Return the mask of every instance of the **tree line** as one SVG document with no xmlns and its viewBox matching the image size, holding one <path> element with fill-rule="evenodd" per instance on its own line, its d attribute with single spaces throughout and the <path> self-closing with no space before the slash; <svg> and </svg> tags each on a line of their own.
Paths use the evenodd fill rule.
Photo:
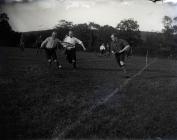
<svg viewBox="0 0 177 140">
<path fill-rule="evenodd" d="M 53 30 L 57 31 L 59 39 L 63 40 L 69 30 L 73 30 L 76 37 L 82 40 L 85 45 L 88 51 L 98 51 L 99 47 L 102 43 L 110 45 L 111 40 L 110 37 L 112 33 L 116 33 L 119 37 L 124 39 L 128 41 L 132 48 L 134 54 L 144 55 L 148 51 L 151 56 L 156 55 L 176 57 L 177 51 L 177 17 L 173 18 L 166 16 L 163 17 L 162 21 L 163 25 L 163 29 L 161 33 L 153 32 L 143 32 L 139 30 L 139 25 L 137 21 L 131 18 L 120 21 L 115 28 L 111 26 L 107 25 L 102 26 L 93 22 L 80 24 L 75 24 L 72 22 L 64 20 L 60 20 L 58 24 L 54 28 L 50 30 L 42 31 L 28 32 L 24 33 L 14 32 L 10 26 L 8 21 L 9 21 L 7 14 L 1 12 L 0 17 L 0 39 L 1 37 L 0 44 L 2 46 L 18 46 L 21 34 L 25 37 L 23 39 L 25 43 L 25 47 L 35 47 L 34 43 L 40 35 L 43 41 L 47 36 L 49 36 Z"/>
<path fill-rule="evenodd" d="M 12 30 L 12 29 L 9 23 L 9 18 L 6 13 L 0 13 L 0 46 L 13 46 L 17 44 L 18 44 L 19 40 L 18 42 L 20 35 L 20 33 L 18 33 Z"/>
</svg>

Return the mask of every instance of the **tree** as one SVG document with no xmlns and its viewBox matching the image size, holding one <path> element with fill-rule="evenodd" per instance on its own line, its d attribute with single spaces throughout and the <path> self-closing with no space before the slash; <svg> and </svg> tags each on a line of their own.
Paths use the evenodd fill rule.
<svg viewBox="0 0 177 140">
<path fill-rule="evenodd" d="M 64 20 L 60 20 L 58 26 L 57 24 L 56 28 L 66 28 L 71 29 L 73 26 L 73 22 L 68 21 Z"/>
<path fill-rule="evenodd" d="M 88 26 L 90 27 L 88 28 L 95 30 L 99 30 L 101 26 L 100 25 L 93 22 L 90 22 Z"/>
<path fill-rule="evenodd" d="M 164 16 L 162 21 L 164 25 L 164 27 L 171 27 L 172 26 L 172 22 L 173 22 L 172 18 L 168 16 Z"/>
<path fill-rule="evenodd" d="M 116 27 L 118 31 L 120 36 L 125 39 L 130 43 L 131 46 L 136 45 L 141 42 L 141 36 L 140 34 L 138 22 L 132 19 L 126 19 L 124 20 L 123 20 L 119 23 L 118 23 L 117 27 Z"/>
<path fill-rule="evenodd" d="M 84 45 L 86 46 L 88 50 L 91 50 L 91 46 L 89 46 L 91 38 L 90 37 L 90 30 L 89 26 L 85 23 L 83 24 L 77 24 L 73 26 L 73 30 L 76 37 L 83 41 Z"/>
<path fill-rule="evenodd" d="M 110 38 L 111 34 L 115 33 L 119 33 L 116 31 L 118 30 L 112 27 L 113 26 L 106 25 L 104 26 L 102 26 L 99 31 L 99 42 L 100 40 L 99 44 L 105 43 L 106 44 L 112 40 Z"/>
<path fill-rule="evenodd" d="M 172 23 L 173 25 L 173 19 L 172 18 L 168 16 L 164 16 L 162 20 L 162 21 L 164 28 L 162 30 L 163 34 L 164 32 L 165 41 L 172 41 L 174 30 Z"/>
<path fill-rule="evenodd" d="M 137 22 L 138 21 L 136 21 L 132 19 L 125 19 L 127 20 L 122 20 L 117 26 L 116 28 L 121 31 L 139 31 L 139 26 Z"/>
<path fill-rule="evenodd" d="M 174 34 L 177 34 L 177 17 L 174 17 L 173 20 L 173 24 L 174 22 L 173 26 L 173 30 Z"/>
<path fill-rule="evenodd" d="M 91 51 L 96 50 L 98 41 L 97 40 L 97 35 L 96 37 L 97 32 L 100 28 L 101 26 L 100 25 L 93 22 L 90 22 L 88 25 L 90 32 L 90 36 L 89 47 Z"/>
<path fill-rule="evenodd" d="M 9 18 L 6 13 L 0 13 L 0 30 L 1 34 L 8 33 L 12 31 L 12 29 L 9 23 Z"/>
<path fill-rule="evenodd" d="M 162 29 L 164 37 L 163 43 L 165 48 L 169 48 L 170 50 L 170 54 L 171 52 L 170 56 L 171 55 L 176 54 L 177 48 L 176 49 L 177 43 L 176 39 L 177 27 L 176 23 L 177 21 L 177 17 L 176 17 L 172 19 L 172 18 L 168 16 L 164 16 L 163 20 L 162 21 L 162 22 L 164 26 L 164 28 Z"/>
<path fill-rule="evenodd" d="M 10 40 L 13 38 L 12 33 L 13 35 L 12 29 L 9 23 L 9 18 L 6 13 L 0 13 L 0 44 L 3 45 L 9 44 L 13 41 Z"/>
<path fill-rule="evenodd" d="M 17 46 L 17 45 L 19 42 L 20 34 L 16 32 L 13 31 L 9 23 L 9 18 L 7 14 L 5 13 L 0 13 L 0 45 L 11 46 Z"/>
<path fill-rule="evenodd" d="M 171 17 L 167 16 L 163 16 L 165 17 L 162 19 L 163 26 L 164 24 L 164 29 L 162 30 L 166 36 L 167 37 L 171 37 L 171 36 L 173 33 L 173 29 L 172 25 L 173 21 Z"/>
<path fill-rule="evenodd" d="M 0 21 L 7 20 L 5 21 L 9 20 L 9 18 L 6 13 L 1 13 L 0 16 Z"/>
<path fill-rule="evenodd" d="M 73 22 L 68 21 L 64 20 L 60 20 L 58 24 L 56 25 L 55 30 L 57 30 L 57 34 L 60 39 L 62 40 L 66 35 L 67 33 L 68 35 L 68 31 L 72 29 L 74 27 Z"/>
</svg>

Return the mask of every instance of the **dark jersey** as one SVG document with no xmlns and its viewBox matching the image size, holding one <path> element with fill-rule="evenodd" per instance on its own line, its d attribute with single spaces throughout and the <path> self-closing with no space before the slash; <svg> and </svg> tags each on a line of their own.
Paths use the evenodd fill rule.
<svg viewBox="0 0 177 140">
<path fill-rule="evenodd" d="M 119 52 L 121 50 L 126 46 L 129 45 L 128 42 L 122 39 L 117 39 L 116 41 L 112 41 L 111 44 L 111 50 L 115 52 Z"/>
</svg>

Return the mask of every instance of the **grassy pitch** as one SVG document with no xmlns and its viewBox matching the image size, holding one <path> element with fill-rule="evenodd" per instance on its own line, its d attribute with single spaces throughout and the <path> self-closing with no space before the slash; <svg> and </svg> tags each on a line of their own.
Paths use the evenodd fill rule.
<svg viewBox="0 0 177 140">
<path fill-rule="evenodd" d="M 6 133 L 6 138 L 17 138 L 21 139 L 40 138 L 55 138 L 60 136 L 66 138 L 154 138 L 158 137 L 165 138 L 177 138 L 177 65 L 176 60 L 159 59 L 149 58 L 149 63 L 153 62 L 147 69 L 142 70 L 145 66 L 146 62 L 145 57 L 130 56 L 127 61 L 127 65 L 128 73 L 132 76 L 128 79 L 125 78 L 122 72 L 119 68 L 113 56 L 99 56 L 94 53 L 77 52 L 78 66 L 78 70 L 73 70 L 71 65 L 68 64 L 62 51 L 58 51 L 59 60 L 63 66 L 63 70 L 57 70 L 54 64 L 50 69 L 47 65 L 44 52 L 37 55 L 35 49 L 27 49 L 22 53 L 19 49 L 15 48 L 2 47 L 0 50 L 0 88 L 1 126 Z M 105 103 L 99 103 L 107 99 Z"/>
</svg>

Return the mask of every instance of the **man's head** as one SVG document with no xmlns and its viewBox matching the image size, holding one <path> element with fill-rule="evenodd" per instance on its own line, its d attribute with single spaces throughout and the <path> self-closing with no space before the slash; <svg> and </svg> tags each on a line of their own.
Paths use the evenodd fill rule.
<svg viewBox="0 0 177 140">
<path fill-rule="evenodd" d="M 52 33 L 52 38 L 56 38 L 57 34 L 56 30 L 55 32 L 54 30 Z"/>
<path fill-rule="evenodd" d="M 112 34 L 111 36 L 111 40 L 114 41 L 118 40 L 117 39 L 117 35 L 116 34 Z"/>
<path fill-rule="evenodd" d="M 73 31 L 70 30 L 69 32 L 69 36 L 72 37 L 73 37 Z"/>
</svg>

